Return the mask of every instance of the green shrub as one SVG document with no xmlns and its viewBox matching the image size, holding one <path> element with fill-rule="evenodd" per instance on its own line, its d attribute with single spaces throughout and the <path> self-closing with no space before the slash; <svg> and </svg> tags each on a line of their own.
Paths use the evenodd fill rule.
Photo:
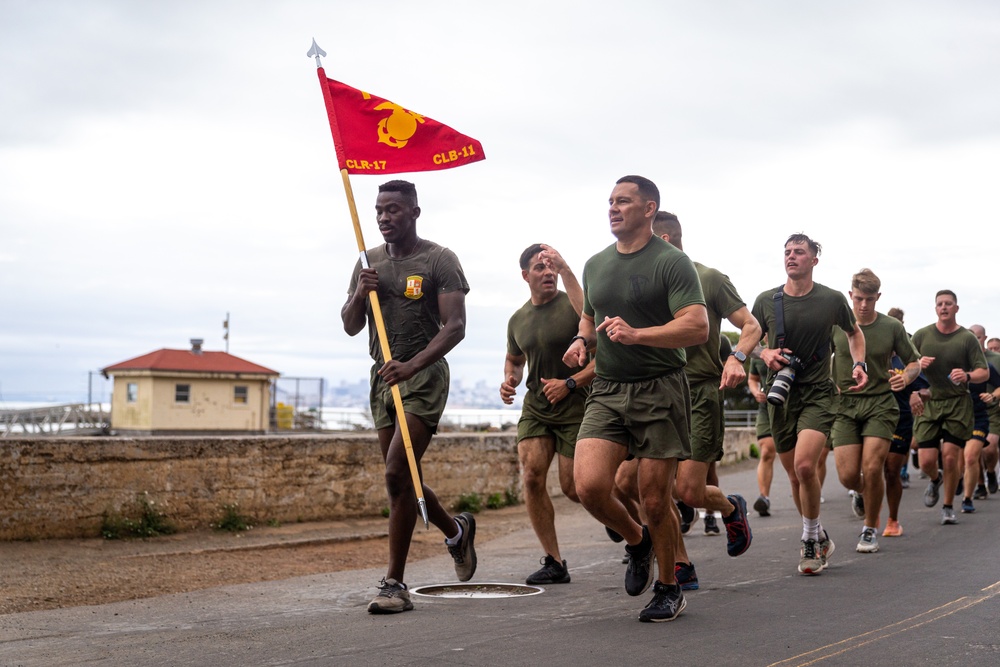
<svg viewBox="0 0 1000 667">
<path fill-rule="evenodd" d="M 127 507 L 123 507 L 123 512 L 105 511 L 102 516 L 101 535 L 106 539 L 120 539 L 136 537 L 146 538 L 176 533 L 176 528 L 171 524 L 164 513 L 160 512 L 154 507 L 155 503 L 150 499 L 147 492 L 138 495 L 134 503 Z"/>
<path fill-rule="evenodd" d="M 493 493 L 488 496 L 486 503 L 487 508 L 492 509 L 500 509 L 506 506 L 506 500 L 503 494 L 499 493 Z"/>
<path fill-rule="evenodd" d="M 235 533 L 249 530 L 253 527 L 250 518 L 243 515 L 240 511 L 237 503 L 222 505 L 222 515 L 218 522 L 211 524 L 215 529 Z"/>
<path fill-rule="evenodd" d="M 758 445 L 755 443 L 750 443 L 750 458 L 756 459 L 760 459 L 760 451 Z"/>
<path fill-rule="evenodd" d="M 521 501 L 519 495 L 517 485 L 512 485 L 506 489 L 504 493 L 505 499 L 505 504 L 509 506 L 519 505 Z"/>
<path fill-rule="evenodd" d="M 473 513 L 479 513 L 482 508 L 482 499 L 478 493 L 473 492 L 471 493 L 461 495 L 455 505 L 456 511 L 461 512 L 465 511 Z"/>
</svg>

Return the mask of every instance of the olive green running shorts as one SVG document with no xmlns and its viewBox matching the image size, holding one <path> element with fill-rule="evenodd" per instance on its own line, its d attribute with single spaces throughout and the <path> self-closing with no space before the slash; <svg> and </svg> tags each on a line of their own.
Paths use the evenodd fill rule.
<svg viewBox="0 0 1000 667">
<path fill-rule="evenodd" d="M 445 359 L 441 359 L 430 366 L 422 370 L 409 379 L 398 384 L 404 411 L 408 414 L 418 417 L 435 433 L 448 399 L 450 376 L 449 367 Z M 383 382 L 377 374 L 379 365 L 373 365 L 370 374 L 371 383 L 370 403 L 375 429 L 391 428 L 396 422 L 396 410 L 390 386 Z"/>
<path fill-rule="evenodd" d="M 775 441 L 776 452 L 780 454 L 794 450 L 798 434 L 801 430 L 815 430 L 829 438 L 835 416 L 836 396 L 833 382 L 829 379 L 819 383 L 804 385 L 793 385 L 784 406 L 768 405 L 772 434 Z"/>
<path fill-rule="evenodd" d="M 629 383 L 613 382 L 595 377 L 577 440 L 594 438 L 612 441 L 627 447 L 630 456 L 641 458 L 686 460 L 691 457 L 690 437 L 691 410 L 690 393 L 686 376 L 680 368 L 674 372 L 652 379 Z"/>
<path fill-rule="evenodd" d="M 691 460 L 705 463 L 709 463 L 721 460 L 723 455 L 724 427 L 724 418 L 721 392 L 718 390 L 720 379 L 697 382 L 690 386 L 691 402 Z"/>
<path fill-rule="evenodd" d="M 919 444 L 924 444 L 942 439 L 946 433 L 953 437 L 961 440 L 958 444 L 962 446 L 972 437 L 973 431 L 974 413 L 971 396 L 966 395 L 950 398 L 932 399 L 925 404 L 925 412 L 920 416 L 915 418 L 914 427 L 914 436 Z"/>
<path fill-rule="evenodd" d="M 832 429 L 832 447 L 862 444 L 864 437 L 878 437 L 891 442 L 899 419 L 899 407 L 893 395 L 889 393 L 869 396 L 865 395 L 854 396 L 849 393 L 842 393 L 839 398 L 839 406 Z"/>
<path fill-rule="evenodd" d="M 574 457 L 579 428 L 580 424 L 560 425 L 552 425 L 544 422 L 533 416 L 523 414 L 517 425 L 517 441 L 520 442 L 525 439 L 532 438 L 549 437 L 554 439 L 556 453 L 570 458 Z"/>
</svg>

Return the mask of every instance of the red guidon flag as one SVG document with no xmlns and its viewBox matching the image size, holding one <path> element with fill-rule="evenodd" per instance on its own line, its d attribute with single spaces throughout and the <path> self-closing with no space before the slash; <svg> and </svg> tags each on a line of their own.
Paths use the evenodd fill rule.
<svg viewBox="0 0 1000 667">
<path fill-rule="evenodd" d="M 416 172 L 446 169 L 462 166 L 486 158 L 480 142 L 436 121 L 384 99 L 356 89 L 326 77 L 323 67 L 317 69 L 323 92 L 340 168 L 356 174 Z"/>
</svg>

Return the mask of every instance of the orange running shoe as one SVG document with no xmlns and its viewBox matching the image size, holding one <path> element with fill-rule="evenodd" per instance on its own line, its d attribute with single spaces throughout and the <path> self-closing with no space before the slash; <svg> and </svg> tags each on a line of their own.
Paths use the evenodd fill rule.
<svg viewBox="0 0 1000 667">
<path fill-rule="evenodd" d="M 900 536 L 903 534 L 903 529 L 897 520 L 889 518 L 886 526 L 883 532 L 883 537 Z"/>
</svg>

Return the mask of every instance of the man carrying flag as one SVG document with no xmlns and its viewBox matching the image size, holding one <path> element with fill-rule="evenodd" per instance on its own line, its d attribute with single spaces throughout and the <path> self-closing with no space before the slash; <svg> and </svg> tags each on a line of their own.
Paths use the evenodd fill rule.
<svg viewBox="0 0 1000 667">
<path fill-rule="evenodd" d="M 418 509 L 402 431 L 408 428 L 413 455 L 418 464 L 436 430 L 447 400 L 450 375 L 445 355 L 465 337 L 465 296 L 470 289 L 457 256 L 450 250 L 417 235 L 416 223 L 420 213 L 414 184 L 395 179 L 380 186 L 375 208 L 378 225 L 385 243 L 367 252 L 368 268 L 357 262 L 350 281 L 347 300 L 341 312 L 345 332 L 354 337 L 367 325 L 372 359 L 370 405 L 385 466 L 385 480 L 390 502 L 389 527 L 389 567 L 377 594 L 367 609 L 372 614 L 395 613 L 414 609 L 403 576 Z M 443 532 L 459 581 L 471 580 L 477 564 L 474 542 L 476 525 L 474 517 L 466 512 L 452 518 L 429 487 L 422 484 L 428 519 Z M 393 358 L 385 362 L 369 302 L 369 293 L 376 294 L 386 321 L 393 323 L 389 342 Z M 401 395 L 405 422 L 403 427 L 392 395 L 395 386 Z"/>
</svg>

